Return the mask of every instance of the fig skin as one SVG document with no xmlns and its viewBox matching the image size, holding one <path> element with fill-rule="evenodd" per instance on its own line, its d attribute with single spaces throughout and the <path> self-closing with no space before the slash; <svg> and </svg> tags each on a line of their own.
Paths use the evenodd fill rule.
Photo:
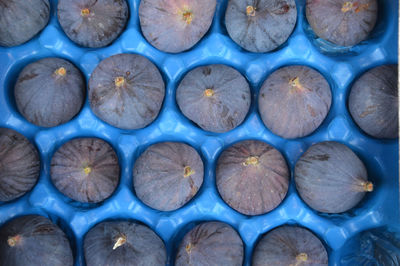
<svg viewBox="0 0 400 266">
<path fill-rule="evenodd" d="M 5 128 L 0 128 L 0 201 L 8 202 L 20 197 L 33 188 L 39 178 L 40 170 L 40 161 L 38 151 L 30 141 L 21 134 L 11 129 Z"/>
<path fill-rule="evenodd" d="M 350 92 L 348 105 L 352 118 L 361 129 L 369 135 L 376 138 L 384 138 L 393 139 L 398 137 L 398 87 L 398 69 L 397 65 L 383 65 L 372 69 L 363 74 L 354 84 Z"/>
<path fill-rule="evenodd" d="M 166 249 L 164 243 L 156 233 L 146 226 L 133 221 L 106 221 L 98 224 L 88 231 L 84 239 L 83 248 L 87 266 L 107 265 L 112 266 L 130 266 L 139 265 L 143 266 L 150 265 L 158 265 L 162 266 L 166 265 L 167 257 Z"/>
<path fill-rule="evenodd" d="M 378 5 L 376 0 L 333 0 L 329 1 L 313 0 L 307 0 L 306 5 L 306 17 L 311 27 L 318 37 L 340 46 L 353 46 L 367 39 L 370 33 L 373 29 L 376 23 L 378 11 Z"/>
<path fill-rule="evenodd" d="M 123 129 L 139 129 L 145 127 L 154 121 L 160 112 L 164 98 L 165 92 L 165 87 L 163 79 L 157 67 L 149 60 L 141 55 L 133 54 L 118 54 L 107 58 L 100 62 L 91 75 L 89 82 L 89 100 L 90 106 L 94 114 L 102 120 L 115 127 Z"/>
<path fill-rule="evenodd" d="M 0 0 L 0 46 L 11 47 L 20 45 L 30 40 L 40 32 L 48 24 L 50 13 L 50 4 L 48 0 Z"/>
<path fill-rule="evenodd" d="M 179 53 L 188 50 L 201 40 L 211 26 L 216 7 L 216 0 L 141 0 L 139 8 L 139 16 L 141 29 L 144 36 L 149 43 L 159 50 L 170 53 Z"/>
<path fill-rule="evenodd" d="M 293 226 L 285 225 L 272 230 L 265 234 L 257 244 L 253 254 L 253 265 L 256 266 L 270 265 L 283 266 L 291 265 L 302 266 L 319 266 L 328 265 L 328 254 L 323 244 L 313 233 L 306 229 L 298 226 Z"/>
<path fill-rule="evenodd" d="M 0 266 L 38 265 L 45 266 L 72 266 L 74 261 L 72 252 L 69 241 L 64 233 L 60 228 L 47 218 L 37 215 L 29 215 L 16 218 L 8 222 L 0 228 Z"/>
<path fill-rule="evenodd" d="M 353 151 L 345 145 L 334 141 L 327 141 L 312 145 L 300 158 L 296 164 L 294 170 L 296 187 L 302 199 L 312 208 L 320 212 L 329 213 L 341 213 L 349 210 L 357 205 L 362 199 L 366 192 L 371 192 L 373 189 L 373 184 L 367 180 L 367 171 L 363 163 Z"/>
<path fill-rule="evenodd" d="M 304 137 L 315 131 L 322 123 L 326 117 L 330 109 L 332 98 L 330 87 L 327 81 L 320 73 L 315 70 L 305 66 L 287 66 L 277 70 L 270 75 L 263 84 L 260 90 L 258 99 L 260 115 L 266 127 L 275 134 L 287 139 Z"/>
<path fill-rule="evenodd" d="M 264 53 L 274 50 L 284 43 L 289 37 L 295 26 L 297 18 L 297 10 L 295 0 L 288 0 L 284 1 L 280 0 L 229 0 L 225 16 L 225 23 L 228 33 L 232 40 L 244 49 L 251 52 Z"/>
<path fill-rule="evenodd" d="M 244 252 L 243 242 L 238 233 L 230 226 L 221 222 L 204 222 L 198 225 L 185 235 L 179 247 L 175 261 L 175 266 L 192 265 L 222 265 L 241 266 L 243 262 Z"/>
<path fill-rule="evenodd" d="M 203 182 L 204 168 L 202 160 L 196 150 L 187 144 L 174 142 L 161 142 L 153 145 L 146 149 L 137 160 L 134 165 L 133 178 L 133 184 L 137 197 L 144 203 L 152 208 L 162 211 L 173 211 L 183 206 L 196 195 Z"/>
<path fill-rule="evenodd" d="M 76 201 L 87 203 L 97 203 L 109 198 L 119 184 L 119 176 L 120 170 L 117 155 L 111 146 L 106 142 L 100 139 L 94 138 L 77 138 L 66 143 L 57 150 L 53 156 L 51 163 L 51 179 L 56 188 L 64 195 Z"/>
<path fill-rule="evenodd" d="M 261 141 L 253 140 L 247 140 L 236 143 L 222 152 L 217 162 L 216 173 L 216 181 L 218 190 L 223 200 L 231 207 L 242 214 L 249 215 L 258 215 L 266 213 L 276 208 L 282 201 L 287 194 L 290 174 L 288 167 L 284 158 L 280 152 L 268 144 Z"/>
<path fill-rule="evenodd" d="M 235 128 L 243 122 L 249 110 L 251 101 L 251 94 L 248 82 L 238 71 L 231 67 L 224 65 L 217 64 L 198 67 L 188 72 L 178 86 L 176 93 L 176 99 L 179 107 L 183 114 L 199 126 L 204 130 L 222 134 Z"/>
<path fill-rule="evenodd" d="M 17 108 L 23 117 L 31 123 L 41 127 L 54 127 L 65 123 L 69 121 L 79 113 L 83 104 L 85 96 L 85 81 L 80 71 L 71 63 L 64 59 L 50 57 L 52 58 L 45 58 L 29 64 L 23 68 L 19 75 L 14 88 L 14 92 Z"/>
<path fill-rule="evenodd" d="M 390 226 L 384 226 L 364 231 L 351 238 L 341 249 L 340 264 L 345 266 L 358 265 L 368 265 L 391 266 L 398 265 L 400 260 L 400 238 L 399 229 L 397 223 Z"/>
<path fill-rule="evenodd" d="M 59 0 L 58 3 L 57 10 L 58 20 L 66 35 L 74 42 L 83 47 L 96 48 L 104 47 L 110 44 L 116 39 L 117 39 L 124 29 L 129 16 L 129 10 L 127 2 L 124 0 Z"/>
</svg>

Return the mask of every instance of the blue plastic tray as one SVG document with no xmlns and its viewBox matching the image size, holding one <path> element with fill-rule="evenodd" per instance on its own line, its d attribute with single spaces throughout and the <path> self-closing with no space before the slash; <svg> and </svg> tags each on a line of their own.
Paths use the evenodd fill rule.
<svg viewBox="0 0 400 266">
<path fill-rule="evenodd" d="M 141 34 L 138 16 L 139 0 L 128 0 L 131 15 L 127 27 L 123 33 L 111 46 L 100 49 L 88 49 L 77 46 L 68 39 L 61 29 L 56 16 L 57 0 L 52 0 L 51 21 L 40 34 L 26 44 L 12 48 L 0 48 L 0 126 L 15 129 L 29 138 L 39 149 L 41 160 L 41 173 L 37 186 L 23 197 L 9 203 L 0 203 L 0 225 L 16 216 L 35 213 L 47 216 L 60 225 L 69 235 L 76 260 L 76 265 L 85 265 L 82 246 L 83 235 L 94 225 L 106 219 L 122 218 L 139 220 L 150 226 L 165 241 L 168 253 L 168 263 L 173 264 L 176 249 L 182 236 L 199 221 L 218 220 L 232 225 L 240 234 L 245 244 L 245 265 L 251 265 L 251 255 L 255 244 L 262 234 L 278 226 L 286 223 L 302 225 L 317 234 L 327 247 L 330 265 L 340 265 L 341 251 L 347 240 L 367 229 L 399 223 L 398 140 L 381 140 L 372 138 L 363 133 L 353 122 L 346 107 L 349 91 L 356 78 L 369 69 L 382 64 L 397 63 L 398 0 L 381 0 L 377 26 L 368 40 L 350 49 L 334 47 L 314 36 L 305 17 L 305 0 L 297 0 L 298 18 L 295 30 L 286 43 L 271 53 L 259 54 L 245 52 L 229 38 L 224 25 L 224 16 L 227 0 L 218 1 L 217 9 L 211 29 L 201 41 L 188 52 L 177 54 L 166 54 L 150 46 Z M 66 124 L 53 128 L 41 128 L 28 123 L 17 111 L 13 95 L 13 87 L 18 74 L 25 65 L 44 57 L 55 56 L 68 59 L 81 69 L 87 79 L 100 60 L 121 52 L 142 54 L 154 62 L 160 69 L 167 86 L 165 100 L 159 116 L 150 126 L 140 130 L 121 130 L 108 125 L 94 116 L 87 101 L 78 116 Z M 222 201 L 216 189 L 215 180 L 215 163 L 222 150 L 236 142 L 247 139 L 258 139 L 268 142 L 282 152 L 291 168 L 292 178 L 288 194 L 280 206 L 268 214 L 251 217 L 239 214 Z M 296 192 L 293 180 L 293 167 L 300 156 L 311 144 L 326 140 L 340 141 L 351 147 L 366 164 L 370 179 L 375 183 L 375 191 L 368 195 L 354 210 L 338 215 L 328 215 L 315 212 L 303 203 Z M 302 64 L 315 68 L 325 76 L 331 86 L 333 101 L 329 114 L 319 129 L 308 137 L 292 140 L 285 140 L 273 134 L 263 125 L 257 110 L 257 98 L 259 88 L 268 75 L 278 68 L 293 64 Z M 205 132 L 197 127 L 180 113 L 175 100 L 175 89 L 185 73 L 198 66 L 213 63 L 227 64 L 239 70 L 250 81 L 253 98 L 250 111 L 244 123 L 230 132 L 223 134 Z M 171 212 L 160 212 L 147 207 L 137 199 L 132 188 L 132 167 L 137 157 L 150 145 L 162 141 L 183 141 L 195 147 L 201 155 L 205 165 L 205 177 L 203 185 L 195 198 L 179 210 Z M 68 140 L 85 136 L 99 137 L 109 142 L 117 152 L 121 168 L 121 181 L 113 196 L 101 204 L 91 205 L 74 202 L 59 193 L 50 181 L 50 161 L 55 150 Z"/>
</svg>

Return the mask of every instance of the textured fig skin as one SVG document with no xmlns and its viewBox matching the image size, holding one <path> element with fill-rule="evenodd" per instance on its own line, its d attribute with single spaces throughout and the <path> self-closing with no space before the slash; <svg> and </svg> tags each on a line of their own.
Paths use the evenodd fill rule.
<svg viewBox="0 0 400 266">
<path fill-rule="evenodd" d="M 398 82 L 398 69 L 397 65 L 384 65 L 372 69 L 363 74 L 355 83 L 352 88 L 349 97 L 349 109 L 352 117 L 358 126 L 366 133 L 376 138 L 389 138 L 393 139 L 398 137 Z"/>
<path fill-rule="evenodd" d="M 60 58 L 45 58 L 31 63 L 24 68 L 19 75 L 14 90 L 14 94 L 18 111 L 22 114 L 22 116 L 30 122 L 38 126 L 45 127 L 54 127 L 69 121 L 78 114 L 83 104 L 85 96 L 85 82 L 81 73 L 72 63 Z M 55 72 L 61 68 L 64 68 L 66 72 L 64 76 Z"/>
<path fill-rule="evenodd" d="M 57 150 L 53 156 L 51 163 L 51 179 L 56 188 L 62 193 L 68 197 L 74 200 L 85 203 L 97 203 L 102 201 L 109 197 L 115 190 L 119 182 L 119 174 L 120 172 L 117 155 L 111 146 L 106 142 L 100 139 L 94 138 L 81 138 L 74 139 L 66 143 Z"/>
<path fill-rule="evenodd" d="M 72 266 L 74 261 L 72 252 L 69 241 L 64 232 L 47 218 L 37 215 L 28 215 L 16 218 L 8 222 L 0 228 L 0 266 L 40 265 L 43 266 Z M 19 239 L 14 246 L 9 246 L 9 239 L 16 237 Z"/>
<path fill-rule="evenodd" d="M 302 199 L 312 208 L 318 211 L 326 213 L 342 213 L 356 206 L 362 199 L 366 192 L 364 185 L 367 181 L 367 172 L 363 163 L 353 151 L 345 145 L 337 142 L 328 141 L 312 145 L 300 158 L 296 164 L 294 172 L 295 176 L 296 187 Z"/>
<path fill-rule="evenodd" d="M 128 5 L 125 0 L 59 0 L 58 3 L 57 10 L 58 20 L 66 35 L 74 42 L 81 46 L 93 48 L 98 48 L 106 46 L 113 42 L 121 33 L 125 27 L 129 16 L 129 10 Z M 81 14 L 86 11 L 88 14 Z"/>
<path fill-rule="evenodd" d="M 298 226 L 291 226 L 285 225 L 274 229 L 263 236 L 256 246 L 253 255 L 253 265 L 256 266 L 272 265 L 281 266 L 295 265 L 308 266 L 319 266 L 328 265 L 328 255 L 324 246 L 318 238 L 313 233 L 306 229 Z M 301 257 L 302 252 L 308 256 Z"/>
<path fill-rule="evenodd" d="M 40 172 L 40 161 L 38 152 L 34 146 L 29 141 L 29 140 L 19 133 L 13 130 L 6 128 L 0 128 L 0 201 L 5 201 L 5 202 L 13 200 L 23 195 L 28 191 L 31 190 L 36 183 Z"/>
<path fill-rule="evenodd" d="M 171 211 L 180 208 L 194 197 L 203 183 L 204 169 L 202 160 L 196 150 L 187 144 L 174 142 L 162 142 L 150 146 L 135 162 L 133 174 L 133 184 L 137 197 L 144 203 L 152 208 L 163 211 Z"/>
<path fill-rule="evenodd" d="M 220 265 L 241 266 L 243 262 L 244 252 L 243 243 L 238 233 L 229 225 L 221 222 L 204 222 L 198 225 L 185 235 L 179 247 L 175 261 L 175 266 L 194 265 Z"/>
<path fill-rule="evenodd" d="M 190 49 L 203 37 L 211 26 L 216 6 L 216 0 L 141 0 L 139 8 L 139 16 L 141 29 L 144 36 L 151 45 L 162 51 L 172 53 L 178 53 Z"/>
<path fill-rule="evenodd" d="M 275 49 L 285 42 L 289 37 L 295 26 L 297 18 L 297 8 L 294 0 L 243 0 L 229 0 L 225 16 L 225 24 L 229 35 L 233 41 L 246 50 L 253 52 L 264 53 Z M 250 14 L 248 7 L 251 7 L 255 10 Z"/>
<path fill-rule="evenodd" d="M 95 115 L 104 121 L 115 127 L 125 129 L 137 129 L 145 127 L 155 120 L 161 108 L 165 93 L 165 86 L 161 74 L 155 65 L 145 57 L 135 54 L 119 54 L 107 58 L 100 62 L 91 75 L 89 82 L 89 100 L 91 108 Z M 116 78 L 124 78 L 123 84 L 119 88 L 116 84 Z"/>
<path fill-rule="evenodd" d="M 248 82 L 238 71 L 230 67 L 223 65 L 216 64 L 214 65 L 202 66 L 194 69 L 187 73 L 177 88 L 176 97 L 177 102 L 180 109 L 184 115 L 198 125 L 204 130 L 219 133 L 227 132 L 233 129 L 243 122 L 249 110 L 251 101 L 251 94 Z M 205 95 L 206 91 L 211 89 L 213 95 L 209 97 Z"/>
<path fill-rule="evenodd" d="M 341 46 L 353 46 L 366 39 L 374 27 L 377 19 L 378 7 L 376 0 L 334 0 L 330 1 L 312 0 L 307 0 L 306 5 L 306 17 L 315 34 L 321 38 Z"/>
<path fill-rule="evenodd" d="M 266 213 L 277 207 L 282 201 L 287 194 L 290 173 L 285 160 L 280 152 L 268 144 L 261 141 L 253 140 L 246 140 L 235 144 L 223 151 L 217 162 L 216 175 L 216 181 L 218 190 L 223 200 L 231 207 L 242 214 L 249 215 L 257 215 Z"/>
<path fill-rule="evenodd" d="M 158 235 L 146 226 L 132 221 L 108 221 L 99 223 L 86 234 L 83 245 L 85 258 L 87 266 L 96 266 L 100 265 L 115 266 L 145 266 L 147 265 L 162 266 L 166 265 L 167 255 L 165 245 Z M 124 239 L 121 245 L 116 244 L 119 238 Z"/>
<path fill-rule="evenodd" d="M 315 70 L 305 66 L 288 66 L 279 69 L 271 74 L 263 84 L 260 90 L 258 101 L 260 115 L 265 125 L 275 134 L 288 139 L 303 137 L 308 135 L 315 131 L 321 124 L 327 115 L 331 105 L 332 98 L 329 84 L 321 74 Z"/>
<path fill-rule="evenodd" d="M 27 42 L 40 32 L 47 24 L 50 16 L 50 5 L 48 0 L 0 0 L 0 45 L 8 47 L 16 46 Z"/>
</svg>

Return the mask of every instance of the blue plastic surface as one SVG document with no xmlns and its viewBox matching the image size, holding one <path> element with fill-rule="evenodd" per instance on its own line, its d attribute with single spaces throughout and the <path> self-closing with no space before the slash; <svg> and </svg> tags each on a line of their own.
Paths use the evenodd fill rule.
<svg viewBox="0 0 400 266">
<path fill-rule="evenodd" d="M 150 226 L 166 243 L 169 263 L 173 265 L 176 249 L 183 234 L 200 221 L 211 220 L 223 221 L 233 226 L 240 234 L 245 244 L 245 265 L 250 265 L 254 245 L 261 235 L 277 226 L 287 223 L 301 225 L 308 228 L 320 237 L 328 249 L 330 265 L 339 265 L 343 247 L 347 241 L 360 232 L 372 228 L 399 223 L 399 211 L 398 140 L 380 140 L 367 136 L 353 122 L 347 109 L 348 94 L 355 79 L 370 68 L 383 64 L 397 64 L 398 0 L 381 0 L 377 26 L 368 40 L 350 49 L 328 45 L 313 35 L 305 17 L 305 0 L 297 0 L 298 18 L 295 30 L 286 43 L 273 52 L 262 54 L 245 52 L 229 38 L 224 25 L 224 16 L 227 0 L 218 1 L 217 9 L 211 29 L 201 41 L 189 51 L 178 54 L 166 54 L 155 49 L 142 37 L 138 17 L 139 0 L 128 0 L 130 8 L 130 19 L 124 32 L 111 46 L 99 49 L 80 48 L 67 38 L 57 21 L 56 10 L 57 0 L 52 0 L 51 21 L 40 34 L 26 44 L 12 48 L 0 48 L 0 126 L 15 129 L 29 138 L 37 147 L 41 156 L 41 174 L 37 185 L 23 197 L 8 203 L 0 203 L 0 225 L 17 216 L 35 213 L 50 217 L 68 233 L 75 255 L 77 265 L 85 265 L 82 246 L 82 240 L 86 232 L 96 224 L 104 220 L 122 218 L 139 220 Z M 158 66 L 166 83 L 166 95 L 160 115 L 150 126 L 139 130 L 121 130 L 108 125 L 97 118 L 91 111 L 87 99 L 82 110 L 72 121 L 54 128 L 40 128 L 29 123 L 17 112 L 13 95 L 13 88 L 18 74 L 25 65 L 44 57 L 55 56 L 70 60 L 83 72 L 87 80 L 95 67 L 104 58 L 121 52 L 143 54 Z M 278 149 L 285 157 L 290 167 L 292 176 L 288 194 L 280 206 L 268 214 L 251 217 L 240 214 L 232 209 L 220 198 L 215 185 L 215 163 L 222 150 L 236 142 L 246 139 L 257 139 L 265 141 Z M 293 167 L 300 156 L 311 144 L 327 140 L 334 140 L 346 144 L 356 152 L 366 165 L 370 178 L 375 184 L 375 191 L 367 196 L 357 207 L 346 213 L 337 215 L 321 214 L 309 208 L 298 196 L 293 181 Z M 302 64 L 315 68 L 328 80 L 332 91 L 332 107 L 323 124 L 311 135 L 301 139 L 286 140 L 273 134 L 263 125 L 257 110 L 258 91 L 263 81 L 277 68 L 293 64 Z M 197 66 L 214 63 L 226 64 L 239 70 L 250 82 L 252 93 L 252 106 L 244 122 L 234 130 L 223 134 L 215 134 L 201 130 L 180 113 L 175 100 L 175 90 L 184 74 Z M 162 141 L 181 141 L 192 145 L 202 157 L 205 167 L 204 183 L 195 198 L 177 211 L 161 212 L 151 209 L 139 201 L 132 190 L 132 168 L 137 157 L 150 145 Z M 56 149 L 69 140 L 84 136 L 99 137 L 109 142 L 117 152 L 121 168 L 121 181 L 113 195 L 103 203 L 94 205 L 77 203 L 60 194 L 52 184 L 49 176 L 51 158 Z"/>
</svg>

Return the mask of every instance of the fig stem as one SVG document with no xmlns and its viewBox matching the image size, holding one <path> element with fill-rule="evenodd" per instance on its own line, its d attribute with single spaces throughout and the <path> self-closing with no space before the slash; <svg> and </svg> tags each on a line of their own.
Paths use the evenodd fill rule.
<svg viewBox="0 0 400 266">
<path fill-rule="evenodd" d="M 66 75 L 66 69 L 63 67 L 58 68 L 55 72 L 57 74 L 55 75 L 64 76 Z"/>
<path fill-rule="evenodd" d="M 115 82 L 115 86 L 120 87 L 124 85 L 125 83 L 125 78 L 123 77 L 116 77 L 114 81 Z"/>
<path fill-rule="evenodd" d="M 188 254 L 190 254 L 192 249 L 192 244 L 190 243 L 186 245 L 185 249 Z"/>
<path fill-rule="evenodd" d="M 252 165 L 257 165 L 259 162 L 259 160 L 257 156 L 251 156 L 247 158 L 246 159 L 244 163 L 243 161 L 243 165 L 245 166 Z"/>
<path fill-rule="evenodd" d="M 90 14 L 90 10 L 87 8 L 85 8 L 81 10 L 81 16 L 85 17 L 89 15 Z"/>
<path fill-rule="evenodd" d="M 345 2 L 342 7 L 341 10 L 344 14 L 345 13 L 352 10 L 353 6 L 353 3 L 348 1 L 349 2 Z"/>
<path fill-rule="evenodd" d="M 127 236 L 123 235 L 119 237 L 118 238 L 115 243 L 113 247 L 113 251 L 114 250 L 123 245 L 126 243 L 126 237 Z"/>
<path fill-rule="evenodd" d="M 184 11 L 182 15 L 182 19 L 188 24 L 192 24 L 191 23 L 193 19 L 193 15 L 192 12 L 187 10 L 188 11 Z"/>
<path fill-rule="evenodd" d="M 362 184 L 364 188 L 365 191 L 368 192 L 372 192 L 374 189 L 373 183 L 369 181 L 365 182 L 362 183 L 364 184 Z"/>
<path fill-rule="evenodd" d="M 254 7 L 249 5 L 249 6 L 246 7 L 246 12 L 247 16 L 255 16 L 255 9 Z"/>
<path fill-rule="evenodd" d="M 7 242 L 10 247 L 14 247 L 16 245 L 21 241 L 21 236 L 19 235 L 17 235 L 13 237 L 9 237 L 7 241 Z"/>
<path fill-rule="evenodd" d="M 86 176 L 90 174 L 92 170 L 90 166 L 86 166 L 86 168 L 85 166 L 83 170 Z"/>
<path fill-rule="evenodd" d="M 194 174 L 195 174 L 195 171 L 193 169 L 192 170 L 190 166 L 185 166 L 184 169 L 184 178 L 186 178 Z"/>
<path fill-rule="evenodd" d="M 296 262 L 295 266 L 297 266 L 308 260 L 308 255 L 305 253 L 301 253 L 297 255 L 296 258 Z"/>
<path fill-rule="evenodd" d="M 289 85 L 294 89 L 301 92 L 305 90 L 305 89 L 300 82 L 299 77 L 296 77 L 289 80 Z"/>
<path fill-rule="evenodd" d="M 210 89 L 206 89 L 204 92 L 204 95 L 207 97 L 212 97 L 214 94 L 214 90 Z"/>
</svg>

